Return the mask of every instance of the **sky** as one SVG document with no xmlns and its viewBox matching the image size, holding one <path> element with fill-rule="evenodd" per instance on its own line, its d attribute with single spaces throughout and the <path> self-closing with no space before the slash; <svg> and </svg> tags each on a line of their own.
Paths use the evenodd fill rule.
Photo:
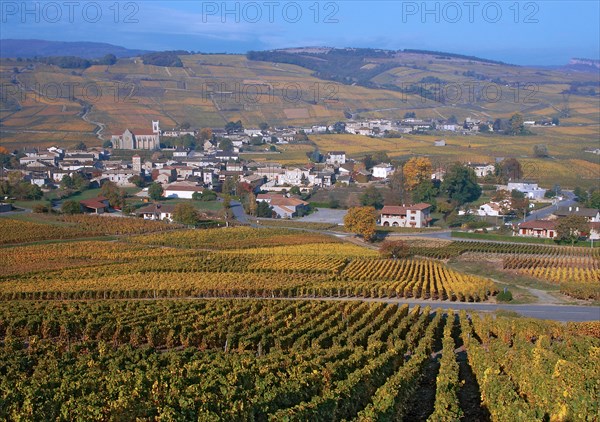
<svg viewBox="0 0 600 422">
<path fill-rule="evenodd" d="M 600 1 L 470 1 L 287 1 L 270 0 L 260 1 L 128 1 L 98 0 L 14 1 L 0 0 L 0 38 L 39 39 L 58 41 L 89 41 L 104 42 L 136 49 L 161 50 L 185 50 L 210 53 L 244 53 L 249 50 L 260 50 L 306 46 L 363 47 L 390 49 L 423 49 L 470 55 L 522 65 L 562 65 L 572 57 L 600 59 Z"/>
</svg>

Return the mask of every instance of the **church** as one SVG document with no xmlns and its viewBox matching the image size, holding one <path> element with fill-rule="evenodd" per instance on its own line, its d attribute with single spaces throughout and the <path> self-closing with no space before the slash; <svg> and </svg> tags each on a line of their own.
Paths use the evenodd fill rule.
<svg viewBox="0 0 600 422">
<path fill-rule="evenodd" d="M 121 135 L 113 135 L 111 141 L 114 149 L 143 150 L 155 150 L 160 149 L 160 133 L 159 121 L 152 121 L 152 132 L 133 132 L 128 129 Z"/>
</svg>

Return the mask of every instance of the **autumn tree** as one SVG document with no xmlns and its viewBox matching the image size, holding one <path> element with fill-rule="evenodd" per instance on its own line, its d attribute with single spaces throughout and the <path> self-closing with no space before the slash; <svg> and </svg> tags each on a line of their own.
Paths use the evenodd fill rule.
<svg viewBox="0 0 600 422">
<path fill-rule="evenodd" d="M 425 180 L 430 180 L 432 172 L 432 164 L 428 157 L 413 157 L 404 165 L 403 170 L 404 181 L 406 189 L 410 191 L 414 190 L 417 186 Z"/>
<path fill-rule="evenodd" d="M 204 141 L 211 140 L 213 135 L 212 129 L 210 128 L 203 128 L 199 131 L 198 136 L 198 138 L 202 141 Z"/>
<path fill-rule="evenodd" d="M 344 223 L 345 227 L 348 231 L 353 232 L 363 237 L 364 241 L 371 241 L 374 239 L 376 231 L 376 213 L 375 208 L 368 206 L 366 207 L 358 207 L 350 208 L 344 219 Z"/>
<path fill-rule="evenodd" d="M 520 113 L 516 113 L 509 119 L 509 125 L 507 133 L 511 135 L 522 135 L 527 133 L 527 132 L 524 126 L 524 121 L 523 117 Z"/>
<path fill-rule="evenodd" d="M 556 240 L 560 241 L 569 242 L 573 246 L 574 244 L 581 236 L 589 233 L 590 229 L 589 223 L 585 217 L 576 215 L 572 215 L 559 219 L 556 224 L 556 229 L 557 235 Z"/>
<path fill-rule="evenodd" d="M 111 207 L 121 209 L 125 203 L 125 192 L 121 189 L 113 182 L 107 181 L 102 185 L 101 190 L 101 195 L 107 198 Z"/>
<path fill-rule="evenodd" d="M 397 259 L 408 258 L 411 254 L 409 245 L 404 241 L 401 240 L 397 241 L 387 241 L 387 240 L 382 243 L 379 250 L 379 253 L 382 258 L 386 258 Z"/>
<path fill-rule="evenodd" d="M 522 178 L 523 174 L 521 163 L 517 159 L 513 158 L 508 158 L 503 160 L 498 164 L 496 165 L 495 172 L 496 176 L 502 181 L 505 182 L 508 180 L 518 180 Z"/>
</svg>

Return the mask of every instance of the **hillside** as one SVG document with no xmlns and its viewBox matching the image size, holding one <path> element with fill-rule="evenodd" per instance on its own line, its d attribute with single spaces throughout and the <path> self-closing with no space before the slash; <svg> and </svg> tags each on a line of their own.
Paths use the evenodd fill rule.
<svg viewBox="0 0 600 422">
<path fill-rule="evenodd" d="M 355 118 L 402 118 L 407 111 L 415 112 L 418 118 L 446 119 L 453 115 L 460 121 L 468 117 L 484 119 L 508 118 L 515 112 L 523 113 L 525 120 L 560 118 L 561 126 L 535 129 L 533 136 L 522 137 L 453 135 L 447 132 L 425 136 L 405 136 L 405 140 L 380 146 L 373 139 L 360 153 L 383 150 L 396 157 L 418 154 L 442 155 L 447 159 L 492 159 L 497 156 L 531 157 L 533 144 L 548 144 L 551 154 L 565 165 L 561 169 L 541 163 L 552 174 L 573 174 L 572 163 L 560 160 L 586 160 L 596 164 L 597 158 L 584 150 L 596 148 L 599 130 L 597 73 L 570 70 L 566 68 L 544 69 L 509 65 L 444 53 L 397 52 L 390 58 L 390 52 L 361 50 L 346 64 L 348 68 L 363 67 L 366 73 L 352 72 L 363 81 L 333 81 L 344 72 L 338 56 L 350 53 L 337 51 L 336 58 L 316 69 L 293 64 L 251 60 L 242 55 L 181 55 L 182 68 L 145 65 L 140 58 L 122 58 L 114 65 L 92 66 L 86 69 L 64 69 L 36 62 L 18 62 L 7 59 L 0 60 L 0 83 L 7 87 L 1 103 L 2 118 L 0 132 L 4 145 L 12 149 L 28 145 L 72 144 L 81 140 L 90 145 L 99 145 L 112 134 L 123 132 L 125 128 L 147 130 L 152 119 L 160 119 L 162 128 L 169 128 L 188 121 L 192 127 L 223 127 L 226 122 L 240 119 L 246 127 L 255 127 L 262 121 L 274 126 L 305 125 L 340 121 L 351 115 Z M 356 139 L 351 137 L 328 139 L 321 146 L 339 149 L 348 148 Z M 451 148 L 431 150 L 432 141 L 440 137 L 447 137 Z M 313 49 L 309 53 L 299 50 L 302 55 L 311 54 L 311 61 L 327 60 L 325 50 Z M 74 86 L 74 95 L 69 96 L 68 85 Z M 63 88 L 57 98 L 56 84 Z M 324 75 L 326 68 L 335 73 Z M 293 156 L 302 159 L 303 152 Z"/>
<path fill-rule="evenodd" d="M 119 58 L 126 57 L 132 57 L 148 52 L 144 50 L 133 50 L 118 46 L 105 43 L 91 42 L 65 42 L 30 39 L 26 40 L 22 39 L 0 39 L 0 57 L 5 58 L 27 58 L 40 57 L 63 56 L 75 56 L 87 59 L 99 58 L 108 54 L 112 54 Z"/>
</svg>

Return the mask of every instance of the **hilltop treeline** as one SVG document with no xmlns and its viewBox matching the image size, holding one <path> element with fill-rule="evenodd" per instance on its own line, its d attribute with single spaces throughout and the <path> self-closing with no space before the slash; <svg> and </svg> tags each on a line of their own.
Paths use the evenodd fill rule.
<svg viewBox="0 0 600 422">
<path fill-rule="evenodd" d="M 363 86 L 377 88 L 376 84 L 370 81 L 377 75 L 399 65 L 395 63 L 382 63 L 369 67 L 365 67 L 368 63 L 367 59 L 378 59 L 393 58 L 394 52 L 389 50 L 360 49 L 333 49 L 325 53 L 311 53 L 295 54 L 283 51 L 251 51 L 246 54 L 249 60 L 283 63 L 296 65 L 307 68 L 313 71 L 313 76 L 345 84 L 358 84 Z"/>
<path fill-rule="evenodd" d="M 141 56 L 143 63 L 147 65 L 151 65 L 167 67 L 183 67 L 183 63 L 179 57 L 179 56 L 183 55 L 187 55 L 191 54 L 187 51 L 179 50 L 177 51 L 170 51 L 156 52 L 145 54 Z"/>
<path fill-rule="evenodd" d="M 116 55 L 108 54 L 101 58 L 96 60 L 91 60 L 74 56 L 56 56 L 40 58 L 36 58 L 37 61 L 45 64 L 59 66 L 57 67 L 68 69 L 86 69 L 94 65 L 114 65 L 117 61 Z"/>
<path fill-rule="evenodd" d="M 408 53 L 418 54 L 435 55 L 439 59 L 452 59 L 450 58 L 462 59 L 480 62 L 493 64 L 506 65 L 513 66 L 508 64 L 501 61 L 490 60 L 472 56 L 458 54 L 442 52 L 425 50 L 413 49 L 404 49 L 403 52 Z"/>
</svg>

